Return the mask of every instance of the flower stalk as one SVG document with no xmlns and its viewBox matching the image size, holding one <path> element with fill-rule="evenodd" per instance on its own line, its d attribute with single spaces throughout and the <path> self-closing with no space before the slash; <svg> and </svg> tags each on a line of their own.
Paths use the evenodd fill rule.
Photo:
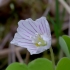
<svg viewBox="0 0 70 70">
<path fill-rule="evenodd" d="M 51 46 L 50 50 L 52 62 L 53 68 L 53 70 L 55 70 L 55 65 L 54 54 Z"/>
</svg>

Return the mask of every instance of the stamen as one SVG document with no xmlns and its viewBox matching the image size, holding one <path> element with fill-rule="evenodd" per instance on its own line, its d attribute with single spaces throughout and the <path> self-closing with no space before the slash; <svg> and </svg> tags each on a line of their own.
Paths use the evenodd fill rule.
<svg viewBox="0 0 70 70">
<path fill-rule="evenodd" d="M 39 33 L 35 33 L 35 34 L 36 35 L 31 37 L 32 41 L 32 43 L 38 47 L 42 46 L 46 46 L 47 44 L 47 42 L 43 39 L 43 35 L 37 34 Z"/>
<path fill-rule="evenodd" d="M 39 45 L 41 45 L 41 42 L 38 42 Z"/>
</svg>

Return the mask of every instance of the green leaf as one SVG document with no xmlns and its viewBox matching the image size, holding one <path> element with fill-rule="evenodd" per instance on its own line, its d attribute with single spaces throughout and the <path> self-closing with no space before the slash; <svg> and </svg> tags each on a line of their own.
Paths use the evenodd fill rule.
<svg viewBox="0 0 70 70">
<path fill-rule="evenodd" d="M 66 57 L 63 58 L 59 61 L 57 65 L 56 70 L 70 70 L 70 59 Z"/>
<path fill-rule="evenodd" d="M 39 58 L 33 61 L 28 64 L 28 69 L 31 70 L 53 70 L 52 66 L 52 62 L 49 60 L 45 58 Z"/>
<path fill-rule="evenodd" d="M 54 32 L 57 39 L 60 35 L 59 30 L 59 29 L 57 25 L 54 21 L 50 16 L 48 16 L 48 20 L 52 23 L 54 30 Z"/>
<path fill-rule="evenodd" d="M 68 58 L 69 57 L 70 57 L 69 51 L 66 43 L 64 39 L 65 38 L 59 37 L 59 43 L 62 49 Z"/>
<path fill-rule="evenodd" d="M 55 19 L 57 20 L 55 20 L 58 28 L 59 30 L 60 31 L 61 31 L 61 27 L 60 16 L 60 12 L 59 5 L 59 1 L 57 0 L 55 0 L 55 5 L 56 3 L 55 9 L 56 7 L 55 14 Z"/>
<path fill-rule="evenodd" d="M 66 35 L 64 35 L 62 36 L 66 43 L 70 54 L 70 37 Z"/>
<path fill-rule="evenodd" d="M 25 64 L 21 64 L 21 63 L 16 62 L 11 64 L 5 69 L 8 70 L 28 70 L 27 66 Z"/>
</svg>

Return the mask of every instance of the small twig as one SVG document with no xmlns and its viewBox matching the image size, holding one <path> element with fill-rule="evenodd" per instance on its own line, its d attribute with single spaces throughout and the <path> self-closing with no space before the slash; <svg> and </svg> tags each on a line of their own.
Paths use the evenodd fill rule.
<svg viewBox="0 0 70 70">
<path fill-rule="evenodd" d="M 58 0 L 64 7 L 66 9 L 69 14 L 70 14 L 70 8 L 64 0 Z"/>
<path fill-rule="evenodd" d="M 30 56 L 30 54 L 27 50 L 25 61 L 26 64 L 28 64 Z"/>
<path fill-rule="evenodd" d="M 4 48 L 5 44 L 8 42 L 10 37 L 11 37 L 11 33 L 8 33 L 4 39 L 3 40 L 0 46 L 0 50 Z"/>
<path fill-rule="evenodd" d="M 70 37 L 70 13 L 69 16 L 69 29 L 68 34 Z M 69 4 L 70 6 L 70 2 L 69 0 Z"/>
<path fill-rule="evenodd" d="M 5 50 L 0 50 L 0 58 L 5 57 L 7 57 L 8 53 L 10 53 L 10 49 L 3 49 Z M 19 47 L 15 47 L 14 52 L 17 50 L 18 51 L 22 52 L 22 53 L 26 53 L 26 49 L 24 48 Z M 23 50 L 24 52 L 21 51 Z"/>
<path fill-rule="evenodd" d="M 47 15 L 50 10 L 50 6 L 52 2 L 52 0 L 48 0 L 48 5 L 49 3 L 48 9 L 47 7 L 43 15 L 41 16 L 47 16 Z"/>
<path fill-rule="evenodd" d="M 68 29 L 69 23 L 70 22 L 65 22 L 62 27 L 62 31 Z"/>
<path fill-rule="evenodd" d="M 11 51 L 12 61 L 13 62 L 17 61 L 15 59 L 15 46 L 13 45 L 9 46 L 11 47 Z"/>
<path fill-rule="evenodd" d="M 19 52 L 19 51 L 16 50 L 16 55 L 20 63 L 24 63 L 22 58 Z"/>
<path fill-rule="evenodd" d="M 14 45 L 10 44 L 9 46 L 10 52 L 8 54 L 8 64 L 13 63 L 11 62 L 15 62 L 15 52 L 14 48 L 15 50 Z"/>
<path fill-rule="evenodd" d="M 8 65 L 11 64 L 11 57 L 12 59 L 11 54 L 11 44 L 9 44 L 9 48 L 10 52 L 8 54 Z"/>
<path fill-rule="evenodd" d="M 70 14 L 69 17 L 69 27 L 68 34 L 70 37 Z"/>
<path fill-rule="evenodd" d="M 10 54 L 9 52 L 8 59 L 8 64 L 13 63 L 11 62 L 15 62 L 15 49 L 14 51 L 15 47 L 15 46 L 11 44 L 9 44 Z M 12 34 L 9 40 L 10 41 L 11 41 L 13 37 L 12 38 Z"/>
<path fill-rule="evenodd" d="M 5 0 L 7 1 L 3 0 L 0 0 L 0 7 L 4 6 L 8 4 L 9 4 L 10 0 Z"/>
</svg>

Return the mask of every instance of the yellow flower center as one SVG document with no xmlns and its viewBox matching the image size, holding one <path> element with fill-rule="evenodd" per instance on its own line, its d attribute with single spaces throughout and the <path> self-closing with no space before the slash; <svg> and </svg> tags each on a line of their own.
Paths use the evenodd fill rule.
<svg viewBox="0 0 70 70">
<path fill-rule="evenodd" d="M 38 34 L 37 34 L 33 37 L 32 38 L 32 42 L 38 47 L 42 46 L 46 46 L 47 44 L 47 42 L 43 39 L 42 35 Z"/>
</svg>

